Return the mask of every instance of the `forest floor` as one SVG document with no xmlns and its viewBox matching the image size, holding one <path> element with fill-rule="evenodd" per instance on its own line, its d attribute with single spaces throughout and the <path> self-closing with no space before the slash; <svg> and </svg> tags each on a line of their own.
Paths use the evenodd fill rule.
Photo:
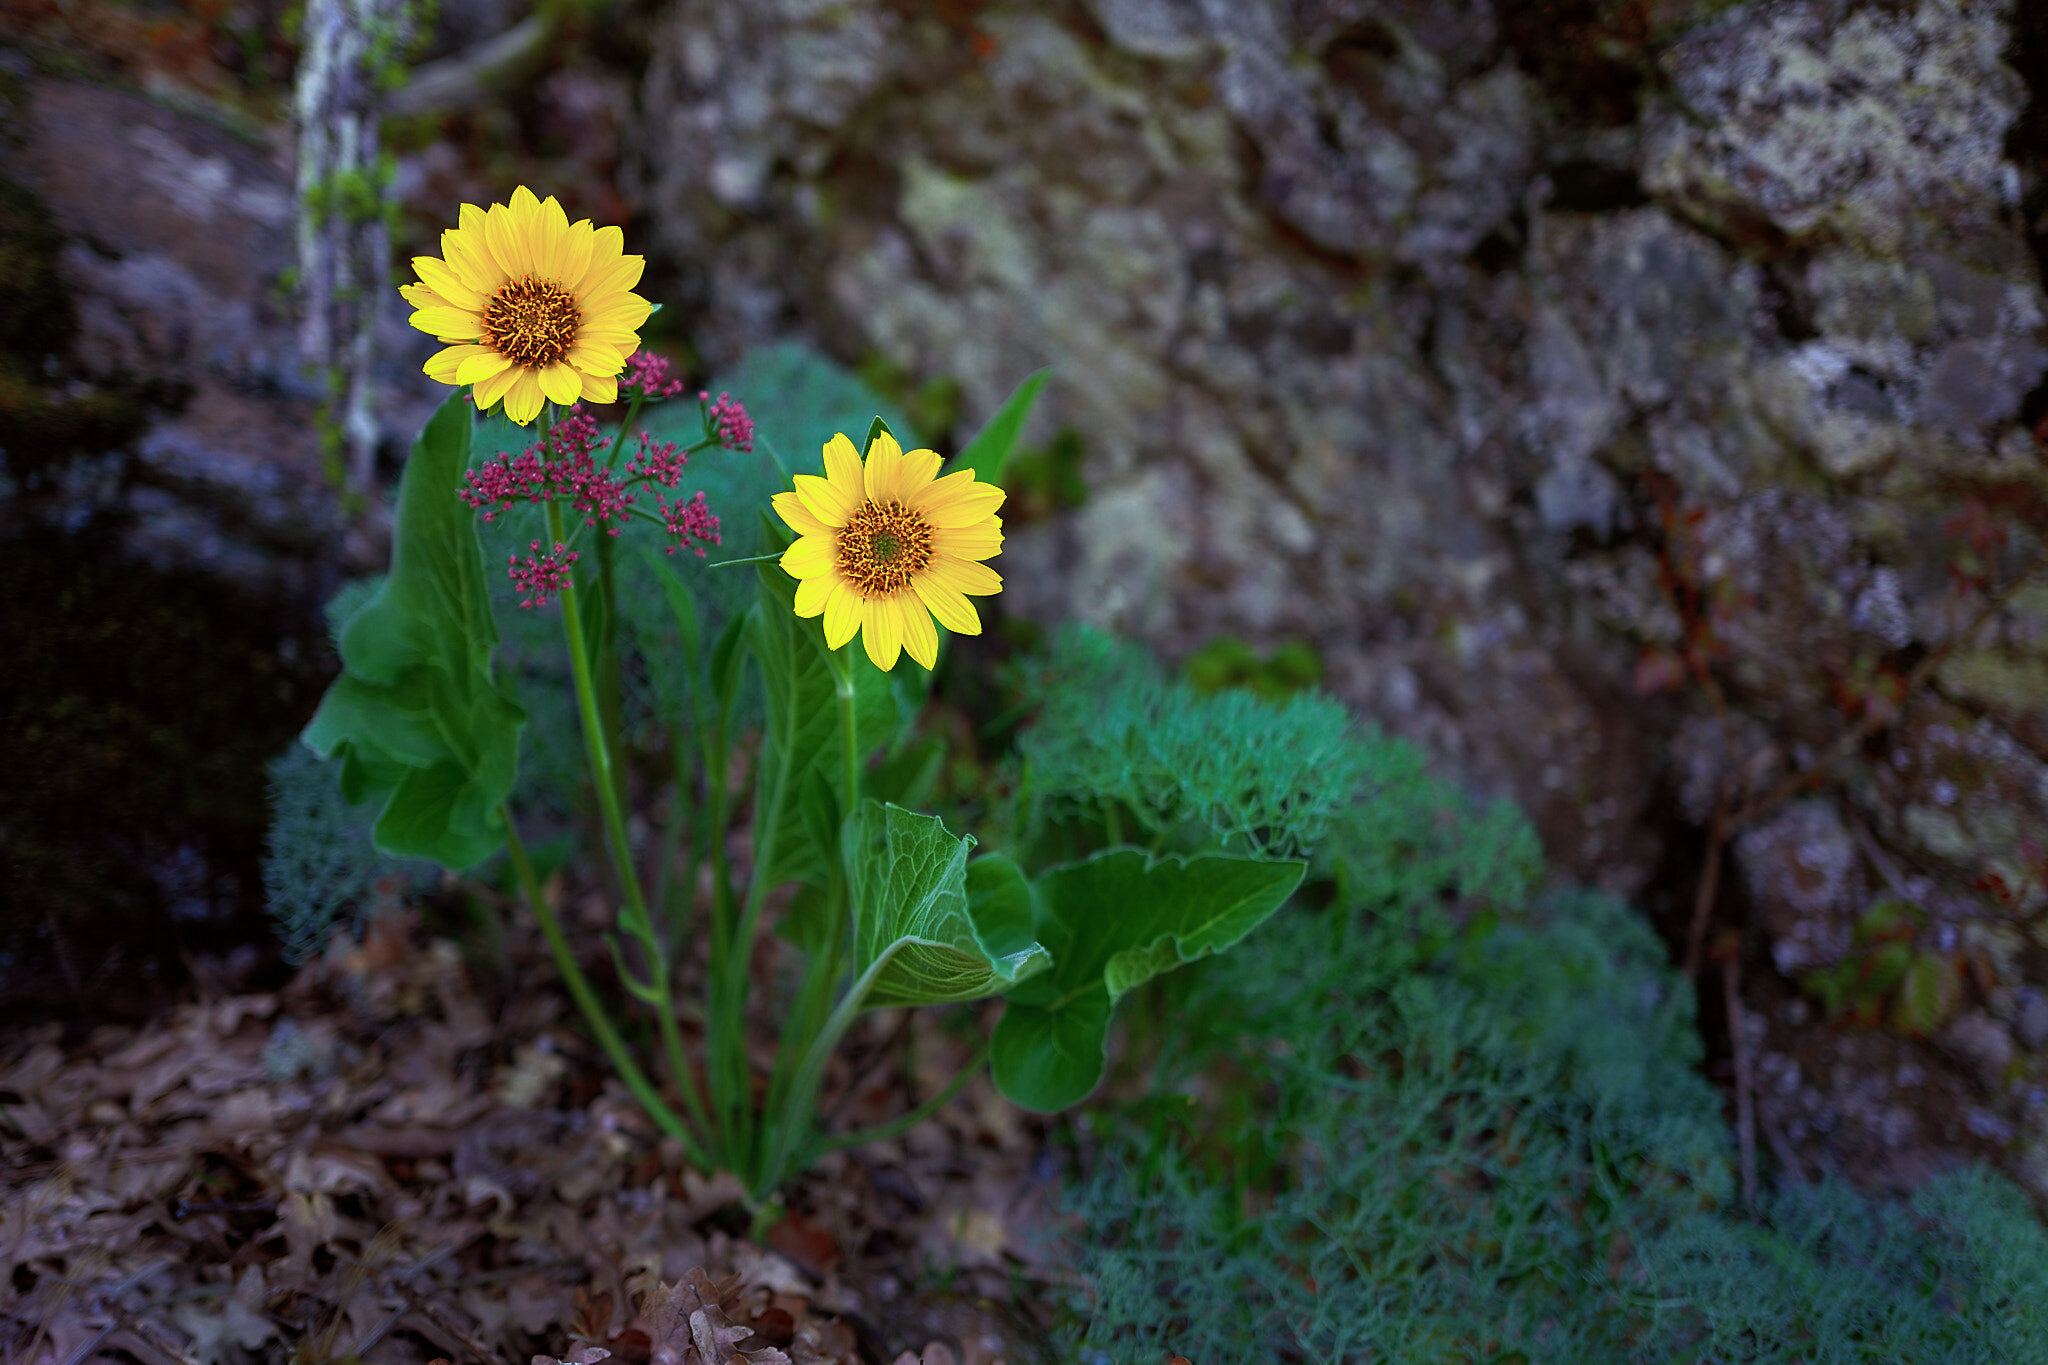
<svg viewBox="0 0 2048 1365">
<path fill-rule="evenodd" d="M 275 993 L 202 996 L 145 1028 L 105 1025 L 83 1034 L 52 1022 L 0 1041 L 0 1355 L 24 1365 L 70 1365 L 103 1348 L 168 1362 L 360 1360 L 378 1365 L 568 1358 L 593 1345 L 620 1361 L 976 1365 L 1044 1359 L 1050 1290 L 1064 1278 L 1045 1248 L 1059 1176 L 1045 1122 L 1004 1102 L 981 1074 L 936 1115 L 898 1138 L 830 1154 L 785 1191 L 789 1213 L 756 1245 L 736 1180 L 691 1169 L 674 1139 L 662 1139 L 582 1031 L 529 913 L 500 912 L 494 952 L 481 957 L 427 931 L 417 907 L 375 918 L 359 944 L 344 934 Z M 835 1131 L 877 1124 L 940 1087 L 974 1051 L 961 1011 L 873 1011 L 835 1059 L 822 1099 Z M 794 952 L 765 934 L 756 957 L 754 1048 L 763 1076 L 774 1049 L 773 1002 Z M 600 981 L 605 899 L 557 880 L 550 885 Z M 702 1295 L 735 1326 L 722 1336 L 689 1319 Z"/>
</svg>

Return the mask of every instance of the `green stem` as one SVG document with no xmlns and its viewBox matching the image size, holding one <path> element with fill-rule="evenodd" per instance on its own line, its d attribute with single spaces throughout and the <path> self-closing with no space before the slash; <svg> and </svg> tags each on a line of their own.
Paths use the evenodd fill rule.
<svg viewBox="0 0 2048 1365">
<path fill-rule="evenodd" d="M 642 941 L 663 1042 L 678 1090 L 696 1120 L 710 1127 L 686 1060 L 670 996 L 669 976 L 641 890 L 631 855 L 611 757 L 611 747 L 599 714 L 574 583 L 561 596 L 564 627 L 592 778 L 597 791 L 609 852 L 626 900 L 625 928 Z M 559 541 L 562 521 L 558 503 L 545 503 L 550 539 Z"/>
<path fill-rule="evenodd" d="M 622 1079 L 663 1132 L 678 1137 L 692 1163 L 708 1169 L 710 1163 L 694 1131 L 664 1101 L 653 1084 L 634 1061 L 624 1041 L 597 998 L 594 989 L 576 961 L 553 910 L 548 905 L 512 821 L 509 808 L 501 805 L 498 811 L 506 826 L 508 850 L 524 894 L 535 914 L 567 988 L 584 1015 L 598 1041 Z"/>
<path fill-rule="evenodd" d="M 809 1161 L 828 1153 L 895 1137 L 915 1126 L 949 1102 L 979 1070 L 989 1057 L 990 1045 L 985 1039 L 970 1062 L 932 1097 L 906 1113 L 873 1128 L 837 1135 L 824 1140 L 805 1154 Z"/>
<path fill-rule="evenodd" d="M 788 1112 L 808 1116 L 812 1111 L 826 1061 L 855 1016 L 876 979 L 905 941 L 900 939 L 881 954 L 853 984 L 809 1046 L 790 1086 Z M 769 1192 L 781 1183 L 788 1167 L 797 1124 L 787 1123 L 775 1131 L 760 1172 L 759 1194 Z"/>
</svg>

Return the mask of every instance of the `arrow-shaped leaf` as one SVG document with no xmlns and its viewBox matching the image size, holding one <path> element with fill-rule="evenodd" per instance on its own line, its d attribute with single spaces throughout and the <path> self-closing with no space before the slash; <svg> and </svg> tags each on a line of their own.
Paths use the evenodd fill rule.
<svg viewBox="0 0 2048 1365">
<path fill-rule="evenodd" d="M 372 833 L 374 846 L 388 855 L 431 858 L 452 870 L 474 866 L 501 846 L 506 835 L 498 810 L 513 785 L 523 710 L 491 679 L 490 658 L 498 637 L 490 612 L 474 518 L 455 495 L 468 461 L 473 418 L 459 396 L 439 408 L 415 443 L 401 480 L 390 573 L 376 593 L 348 620 L 339 637 L 345 672 L 331 687 L 301 740 L 323 757 L 343 755 L 342 788 L 353 804 L 372 799 L 384 803 Z"/>
<path fill-rule="evenodd" d="M 1049 966 L 1044 948 L 1031 938 L 1027 884 L 1023 902 L 1001 887 L 1006 859 L 984 859 L 990 869 L 976 874 L 977 885 L 995 893 L 970 903 L 967 857 L 974 839 L 949 835 L 939 818 L 868 800 L 849 824 L 857 975 L 863 975 L 878 962 L 883 962 L 862 1001 L 864 1007 L 910 1006 L 968 1000 L 1000 993 Z"/>
<path fill-rule="evenodd" d="M 1052 969 L 1013 990 L 992 1037 L 991 1066 L 998 1088 L 1015 1103 L 1038 1112 L 1053 1112 L 1083 1101 L 1101 1080 L 1110 1017 L 1117 998 L 1153 976 L 1232 946 L 1279 907 L 1298 885 L 1307 865 L 1298 861 L 1275 862 L 1218 854 L 1154 860 L 1138 849 L 1114 849 L 1043 873 L 1033 887 L 1036 937 L 1052 955 Z"/>
</svg>

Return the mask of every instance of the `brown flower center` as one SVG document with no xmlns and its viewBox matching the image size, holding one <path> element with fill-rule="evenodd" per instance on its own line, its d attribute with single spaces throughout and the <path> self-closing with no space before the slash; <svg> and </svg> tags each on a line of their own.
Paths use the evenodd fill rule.
<svg viewBox="0 0 2048 1365">
<path fill-rule="evenodd" d="M 839 534 L 837 544 L 837 569 L 863 596 L 869 598 L 893 596 L 905 591 L 913 580 L 927 568 L 932 560 L 933 529 L 922 513 L 894 501 L 883 503 L 869 501 L 856 511 Z"/>
<path fill-rule="evenodd" d="M 520 366 L 542 368 L 561 362 L 576 339 L 582 315 L 573 295 L 552 280 L 539 280 L 530 275 L 504 284 L 486 304 L 482 314 L 483 343 Z"/>
</svg>

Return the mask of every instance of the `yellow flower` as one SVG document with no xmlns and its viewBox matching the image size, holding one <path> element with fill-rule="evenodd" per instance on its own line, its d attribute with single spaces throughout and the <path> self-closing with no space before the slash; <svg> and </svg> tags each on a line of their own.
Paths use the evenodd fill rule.
<svg viewBox="0 0 2048 1365">
<path fill-rule="evenodd" d="M 823 615 L 827 644 L 837 650 L 859 632 L 870 658 L 880 669 L 891 670 L 903 651 L 927 668 L 936 666 L 937 637 L 932 617 L 956 634 L 980 634 L 980 619 L 968 596 L 999 593 L 1001 577 L 980 561 L 1000 554 L 1002 489 L 978 481 L 966 469 L 935 479 L 942 458 L 927 448 L 905 453 L 889 434 L 879 433 L 864 462 L 844 433 L 824 446 L 825 477 L 796 474 L 794 491 L 774 495 L 773 508 L 799 537 L 781 556 L 780 565 L 798 581 L 794 609 L 801 618 Z"/>
<path fill-rule="evenodd" d="M 521 185 L 506 204 L 460 206 L 459 227 L 442 232 L 442 257 L 415 257 L 412 263 L 421 283 L 401 286 L 400 291 L 416 309 L 411 325 L 450 344 L 425 363 L 425 373 L 442 383 L 473 386 L 474 404 L 483 412 L 503 398 L 507 416 L 522 425 L 531 422 L 547 399 L 559 403 L 616 401 L 617 376 L 638 346 L 637 331 L 653 310 L 647 301 L 630 292 L 641 279 L 644 257 L 623 254 L 623 232 L 617 227 L 595 229 L 588 218 L 571 225 L 554 196 L 542 201 Z"/>
</svg>

